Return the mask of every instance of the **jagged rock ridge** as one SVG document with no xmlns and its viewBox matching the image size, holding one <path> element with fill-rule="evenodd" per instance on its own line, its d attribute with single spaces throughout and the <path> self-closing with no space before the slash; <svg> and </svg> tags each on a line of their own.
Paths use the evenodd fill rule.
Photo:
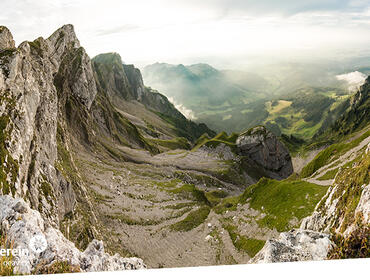
<svg viewBox="0 0 370 280">
<path fill-rule="evenodd" d="M 86 127 L 93 122 L 89 112 L 98 94 L 95 77 L 89 57 L 81 46 L 74 32 L 72 25 L 65 25 L 52 34 L 48 39 L 39 38 L 32 42 L 24 42 L 16 49 L 11 34 L 6 27 L 0 27 L 0 59 L 1 63 L 0 82 L 1 154 L 1 171 L 0 194 L 10 194 L 16 197 L 23 197 L 34 209 L 38 209 L 45 221 L 45 227 L 55 232 L 67 214 L 74 213 L 76 220 L 81 219 L 83 211 L 87 214 L 85 223 L 93 223 L 95 218 L 84 185 L 77 177 L 73 181 L 71 177 L 75 166 L 69 152 L 70 136 L 67 131 L 77 131 L 85 141 L 92 141 L 90 135 L 92 131 L 87 132 Z M 87 231 L 90 239 L 97 235 L 96 230 L 92 227 L 86 228 L 86 224 L 80 223 L 77 227 Z M 83 122 L 77 124 L 78 128 L 68 125 L 76 121 L 77 113 Z M 30 215 L 29 228 L 36 226 L 41 220 L 35 221 Z M 124 268 L 123 266 L 100 266 L 99 269 Z M 7 233 L 7 227 L 11 227 L 9 221 L 2 225 L 2 231 Z M 9 234 L 8 238 L 13 237 L 13 242 L 19 242 L 20 235 L 13 236 Z M 78 247 L 88 247 L 85 239 Z M 31 268 L 27 267 L 23 272 L 29 273 Z M 3 208 L 2 214 L 8 213 Z M 68 243 L 69 248 L 74 244 Z M 77 108 L 70 108 L 75 104 Z M 57 245 L 51 242 L 50 246 Z M 59 230 L 57 236 L 61 237 Z"/>
</svg>

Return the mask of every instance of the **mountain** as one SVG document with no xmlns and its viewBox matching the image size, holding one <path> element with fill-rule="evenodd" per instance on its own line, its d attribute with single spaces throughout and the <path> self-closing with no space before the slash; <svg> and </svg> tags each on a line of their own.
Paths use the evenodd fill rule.
<svg viewBox="0 0 370 280">
<path fill-rule="evenodd" d="M 151 268 L 246 263 L 256 258 L 273 261 L 283 258 L 263 257 L 274 239 L 277 247 L 276 255 L 283 253 L 287 260 L 294 260 L 303 255 L 308 259 L 339 258 L 335 246 L 352 252 L 344 257 L 367 255 L 356 248 L 359 237 L 367 234 L 369 196 L 368 155 L 370 139 L 366 113 L 367 95 L 359 93 L 353 104 L 339 120 L 342 128 L 353 127 L 347 135 L 333 139 L 333 145 L 310 150 L 311 155 L 300 171 L 296 167 L 297 156 L 293 158 L 285 145 L 264 126 L 256 126 L 241 132 L 216 134 L 205 125 L 196 123 L 185 118 L 165 96 L 144 84 L 140 71 L 132 65 L 125 65 L 117 53 L 100 54 L 91 60 L 77 38 L 72 25 L 66 25 L 55 31 L 47 40 L 41 37 L 31 42 L 25 41 L 16 48 L 11 33 L 5 26 L 0 29 L 0 246 L 6 248 L 12 244 L 13 248 L 25 248 L 34 237 L 48 244 L 42 254 L 32 251 L 26 256 L 15 256 L 16 266 L 1 266 L 1 275 Z M 294 227 L 302 227 L 298 235 L 290 234 L 293 239 L 310 240 L 316 245 L 314 252 L 301 252 L 302 248 L 285 243 L 278 236 Z M 204 65 L 192 66 L 190 77 L 218 77 L 213 69 Z M 290 144 L 300 140 L 289 136 Z M 329 230 L 333 230 L 339 235 L 329 236 Z M 311 239 L 299 239 L 302 234 Z"/>
<path fill-rule="evenodd" d="M 318 147 L 325 144 L 324 148 L 312 151 L 315 155 L 300 172 L 300 177 L 305 181 L 325 186 L 330 186 L 327 192 L 316 206 L 314 212 L 309 216 L 303 219 L 299 229 L 281 233 L 278 239 L 268 241 L 260 252 L 250 261 L 251 263 L 278 262 L 305 260 L 360 258 L 370 257 L 369 246 L 370 226 L 370 147 L 369 86 L 370 78 L 368 77 L 364 85 L 349 99 L 343 105 L 342 113 L 335 122 L 323 132 L 316 135 L 315 142 L 308 147 Z"/>
<path fill-rule="evenodd" d="M 328 131 L 329 134 L 334 135 L 344 136 L 359 130 L 367 126 L 370 121 L 370 83 L 370 78 L 368 77 L 365 82 L 361 87 L 359 91 L 351 97 L 346 104 L 344 112 L 333 124 Z"/>
<path fill-rule="evenodd" d="M 102 90 L 106 93 L 111 101 L 117 109 L 127 112 L 137 117 L 141 117 L 145 114 L 147 115 L 143 120 L 152 124 L 154 127 L 168 130 L 169 122 L 172 126 L 173 132 L 167 132 L 167 136 L 179 136 L 184 137 L 192 142 L 199 138 L 202 134 L 206 133 L 211 136 L 215 136 L 215 132 L 211 130 L 204 124 L 197 124 L 186 119 L 174 106 L 166 97 L 155 90 L 149 88 L 144 85 L 140 70 L 131 65 L 123 65 L 121 58 L 117 53 L 100 54 L 93 59 L 92 64 Z M 141 114 L 136 105 L 129 109 L 128 102 L 132 104 L 136 102 L 144 106 L 146 113 Z M 137 126 L 142 129 L 148 131 L 148 127 Z M 166 122 L 165 126 L 158 125 L 162 121 Z M 155 122 L 152 120 L 158 120 Z"/>
<path fill-rule="evenodd" d="M 77 39 L 72 25 L 65 25 L 46 39 L 41 37 L 31 42 L 25 41 L 17 49 L 8 28 L 2 27 L 0 59 L 1 63 L 0 83 L 1 99 L 0 123 L 1 127 L 1 147 L 0 190 L 4 204 L 1 215 L 2 235 L 17 246 L 21 246 L 32 233 L 32 227 L 50 243 L 44 259 L 33 258 L 26 266 L 16 266 L 15 271 L 21 273 L 54 269 L 52 259 L 57 258 L 67 262 L 65 270 L 93 271 L 102 266 L 91 261 L 80 262 L 81 258 L 89 258 L 93 254 L 101 254 L 112 263 L 103 269 L 122 269 L 128 266 L 140 268 L 145 266 L 141 260 L 113 258 L 105 254 L 104 249 L 95 239 L 104 239 L 105 250 L 125 256 L 141 256 L 150 267 L 178 265 L 182 263 L 167 256 L 161 256 L 137 244 L 147 240 L 149 246 L 153 241 L 158 248 L 163 248 L 163 233 L 168 235 L 168 241 L 176 248 L 177 244 L 175 236 L 180 232 L 190 232 L 205 221 L 212 209 L 224 197 L 240 193 L 245 186 L 253 184 L 263 176 L 279 179 L 289 176 L 292 170 L 289 154 L 283 154 L 286 160 L 271 166 L 251 155 L 263 148 L 263 141 L 270 141 L 269 150 L 283 149 L 280 142 L 272 135 L 256 144 L 251 152 L 240 152 L 237 143 L 238 134 L 229 137 L 225 134 L 217 135 L 204 124 L 197 124 L 186 119 L 162 94 L 145 86 L 139 70 L 132 65 L 124 65 L 119 55 L 115 53 L 101 54 L 91 60 Z M 15 215 L 27 222 L 27 226 L 11 219 Z M 188 258 L 184 265 L 195 264 L 196 259 Z M 167 227 L 152 238 L 153 231 L 163 227 Z M 31 223 L 36 220 L 46 225 L 39 227 Z M 203 142 L 195 141 L 199 136 L 209 140 Z M 287 172 L 279 172 L 287 164 Z M 73 259 L 67 259 L 72 255 L 80 256 Z"/>
<path fill-rule="evenodd" d="M 157 63 L 146 66 L 143 71 L 144 80 L 151 86 L 158 89 L 169 97 L 173 98 L 177 104 L 184 104 L 184 106 L 194 111 L 196 117 L 200 118 L 202 113 L 213 108 L 221 108 L 228 104 L 236 105 L 244 100 L 254 100 L 258 94 L 253 92 L 254 88 L 259 86 L 250 87 L 242 86 L 232 80 L 227 72 L 220 71 L 207 64 L 196 64 L 188 66 L 181 65 L 174 65 L 162 63 Z M 250 75 L 250 79 L 257 79 L 256 84 L 266 82 L 261 78 Z M 248 76 L 247 72 L 244 76 Z"/>
</svg>

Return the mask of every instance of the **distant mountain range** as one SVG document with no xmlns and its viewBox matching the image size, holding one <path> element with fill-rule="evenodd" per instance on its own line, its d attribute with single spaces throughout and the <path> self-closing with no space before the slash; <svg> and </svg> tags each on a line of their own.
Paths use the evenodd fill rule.
<svg viewBox="0 0 370 280">
<path fill-rule="evenodd" d="M 232 71 L 220 71 L 207 64 L 196 64 L 188 66 L 181 65 L 174 65 L 162 63 L 157 63 L 152 65 L 146 66 L 143 70 L 143 77 L 146 83 L 164 93 L 168 96 L 174 98 L 175 101 L 184 105 L 199 114 L 208 108 L 225 106 L 232 104 L 238 104 L 241 100 L 248 101 L 254 100 L 259 97 L 259 90 L 265 87 L 267 83 L 263 78 L 255 74 L 243 73 L 238 72 L 239 76 Z"/>
<path fill-rule="evenodd" d="M 349 107 L 347 101 L 351 94 L 348 89 L 356 89 L 360 83 L 356 80 L 356 85 L 351 85 L 349 78 L 354 77 L 362 78 L 363 74 L 356 72 L 352 74 L 338 76 L 336 70 L 330 66 L 320 65 L 285 64 L 256 69 L 256 73 L 234 70 L 218 70 L 207 64 L 197 64 L 188 66 L 159 63 L 146 66 L 143 70 L 143 78 L 148 85 L 157 89 L 168 97 L 176 105 L 179 110 L 190 112 L 188 116 L 208 124 L 213 130 L 226 132 L 241 131 L 257 125 L 265 125 L 277 135 L 285 134 L 292 135 L 307 140 L 320 131 L 324 131 L 341 114 Z"/>
</svg>

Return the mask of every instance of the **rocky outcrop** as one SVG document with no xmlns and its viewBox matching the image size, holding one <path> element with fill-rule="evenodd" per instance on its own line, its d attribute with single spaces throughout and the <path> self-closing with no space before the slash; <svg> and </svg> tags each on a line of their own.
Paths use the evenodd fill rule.
<svg viewBox="0 0 370 280">
<path fill-rule="evenodd" d="M 276 179 L 281 179 L 286 178 L 293 173 L 292 161 L 288 149 L 277 139 L 278 138 L 262 126 L 257 126 L 240 135 L 236 141 L 237 148 L 240 155 L 245 156 L 252 160 L 256 164 L 263 168 L 267 176 Z"/>
<path fill-rule="evenodd" d="M 123 101 L 114 97 L 122 98 L 127 101 L 138 101 L 151 109 L 175 118 L 184 118 L 184 116 L 170 103 L 166 97 L 155 91 L 145 87 L 140 70 L 134 67 L 134 65 L 129 65 L 123 64 L 122 60 L 119 54 L 115 53 L 108 53 L 104 54 L 101 54 L 93 58 L 93 65 L 100 84 L 107 93 L 110 98 L 116 102 Z"/>
<path fill-rule="evenodd" d="M 15 48 L 15 43 L 13 39 L 13 37 L 9 30 L 4 26 L 0 26 L 0 51 L 4 50 L 9 49 Z"/>
<path fill-rule="evenodd" d="M 124 70 L 130 85 L 133 96 L 136 100 L 141 101 L 142 101 L 143 95 L 146 95 L 147 90 L 144 84 L 140 70 L 133 65 L 129 65 L 123 64 L 123 68 Z"/>
<path fill-rule="evenodd" d="M 25 197 L 28 190 L 29 199 L 34 201 L 38 208 L 39 198 L 43 203 L 43 199 L 37 188 L 43 181 L 52 182 L 56 187 L 57 175 L 53 166 L 57 156 L 56 146 L 54 144 L 56 140 L 57 106 L 57 95 L 53 82 L 53 75 L 57 71 L 58 61 L 49 59 L 50 43 L 40 37 L 35 42 L 23 42 L 18 49 L 12 53 L 7 55 L 7 63 L 1 65 L 2 70 L 0 76 L 0 90 L 2 97 L 6 94 L 9 100 L 17 100 L 12 107 L 8 106 L 0 112 L 2 116 L 6 115 L 10 116 L 5 129 L 8 133 L 4 143 L 9 145 L 8 149 L 18 168 L 18 178 L 14 178 L 15 184 L 12 193 L 19 196 Z M 48 215 L 52 216 L 56 212 L 50 211 Z M 45 199 L 45 205 L 52 206 Z M 8 193 L 3 188 L 0 193 Z M 3 99 L 2 106 L 7 102 Z"/>
<path fill-rule="evenodd" d="M 65 261 L 72 266 L 76 267 L 81 271 L 106 271 L 132 269 L 142 269 L 146 267 L 142 260 L 138 258 L 122 258 L 117 254 L 112 256 L 104 252 L 103 241 L 94 240 L 87 246 L 86 250 L 82 252 L 76 248 L 72 242 L 66 239 L 60 231 L 50 226 L 44 221 L 39 212 L 30 208 L 24 200 L 20 199 L 15 199 L 7 195 L 5 196 L 0 196 L 0 228 L 3 235 L 7 238 L 8 248 L 19 250 L 18 252 L 24 252 L 15 256 L 14 269 L 14 273 L 29 274 L 36 269 L 41 269 L 40 266 L 44 268 L 52 265 L 56 262 Z M 45 246 L 37 251 L 30 241 L 35 236 L 46 241 Z"/>
<path fill-rule="evenodd" d="M 293 230 L 281 233 L 279 239 L 275 240 L 268 240 L 263 248 L 249 263 L 260 263 L 283 262 L 288 262 L 314 260 L 321 260 L 325 259 L 329 251 L 333 245 L 329 238 L 329 235 L 307 230 Z"/>
<path fill-rule="evenodd" d="M 129 81 L 124 68 L 122 62 L 121 56 L 117 53 L 106 53 L 104 54 L 100 54 L 96 56 L 92 59 L 92 64 L 98 80 L 101 87 L 112 100 L 115 97 L 119 97 L 125 100 L 132 100 L 136 99 L 133 92 Z"/>
</svg>

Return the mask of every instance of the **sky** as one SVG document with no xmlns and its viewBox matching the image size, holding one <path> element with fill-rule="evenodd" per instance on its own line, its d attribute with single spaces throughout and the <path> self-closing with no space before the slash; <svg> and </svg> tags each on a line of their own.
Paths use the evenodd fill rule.
<svg viewBox="0 0 370 280">
<path fill-rule="evenodd" d="M 188 64 L 201 62 L 210 63 L 219 68 L 236 68 L 257 61 L 283 58 L 332 56 L 358 52 L 370 48 L 370 0 L 218 0 L 98 0 L 53 0 L 1 0 L 0 24 L 9 27 L 18 45 L 25 40 L 32 40 L 40 36 L 45 38 L 62 25 L 69 23 L 73 24 L 82 45 L 91 57 L 103 52 L 118 52 L 126 63 L 132 63 L 140 67 L 156 62 L 179 63 Z"/>
</svg>

